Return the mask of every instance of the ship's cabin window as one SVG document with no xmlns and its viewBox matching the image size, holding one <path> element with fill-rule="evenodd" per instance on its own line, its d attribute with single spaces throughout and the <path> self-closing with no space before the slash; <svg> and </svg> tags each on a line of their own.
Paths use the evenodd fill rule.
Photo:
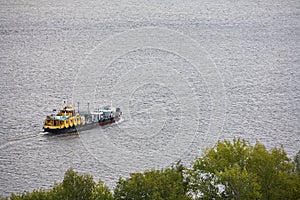
<svg viewBox="0 0 300 200">
<path fill-rule="evenodd" d="M 54 126 L 59 126 L 60 124 L 60 120 L 54 120 Z"/>
</svg>

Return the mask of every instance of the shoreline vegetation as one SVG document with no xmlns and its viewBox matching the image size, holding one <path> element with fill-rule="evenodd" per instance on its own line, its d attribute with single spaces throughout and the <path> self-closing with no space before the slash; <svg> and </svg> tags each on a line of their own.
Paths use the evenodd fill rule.
<svg viewBox="0 0 300 200">
<path fill-rule="evenodd" d="M 101 180 L 95 182 L 92 175 L 86 174 L 79 174 L 71 168 L 67 170 L 61 183 L 55 183 L 52 189 L 36 189 L 31 192 L 24 192 L 20 194 L 16 194 L 12 193 L 10 197 L 2 197 L 1 200 L 54 200 L 58 199 L 67 200 L 119 200 L 123 199 L 136 200 L 178 200 L 201 199 L 239 199 L 243 200 L 252 199 L 267 199 L 265 200 L 282 199 L 300 200 L 300 149 L 293 159 L 288 158 L 282 146 L 280 148 L 274 147 L 268 151 L 264 145 L 257 141 L 254 145 L 243 139 L 233 139 L 233 141 L 226 140 L 217 142 L 213 147 L 209 148 L 199 157 L 194 160 L 189 167 L 184 166 L 179 162 L 175 165 L 171 167 L 159 170 L 153 169 L 138 173 L 133 173 L 127 178 L 120 177 L 112 191 Z"/>
</svg>

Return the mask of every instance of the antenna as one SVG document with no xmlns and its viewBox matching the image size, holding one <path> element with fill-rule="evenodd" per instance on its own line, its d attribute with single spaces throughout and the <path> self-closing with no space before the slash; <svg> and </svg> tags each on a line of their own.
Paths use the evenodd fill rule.
<svg viewBox="0 0 300 200">
<path fill-rule="evenodd" d="M 64 103 L 66 107 L 67 106 L 69 101 L 69 97 L 68 96 L 64 99 Z"/>
</svg>

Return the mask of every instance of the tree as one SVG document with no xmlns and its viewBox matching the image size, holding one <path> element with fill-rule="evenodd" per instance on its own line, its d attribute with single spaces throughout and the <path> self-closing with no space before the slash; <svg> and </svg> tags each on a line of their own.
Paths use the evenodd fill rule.
<svg viewBox="0 0 300 200">
<path fill-rule="evenodd" d="M 80 175 L 71 168 L 66 171 L 63 182 L 59 184 L 54 187 L 54 195 L 59 198 L 61 199 L 70 200 L 87 200 L 92 198 L 93 188 L 94 190 L 95 183 L 92 176 L 86 174 Z"/>
<path fill-rule="evenodd" d="M 190 199 L 187 195 L 187 188 L 184 182 L 183 168 L 182 165 L 178 165 L 175 167 L 169 168 L 162 170 L 148 170 L 143 173 L 132 173 L 129 178 L 126 179 L 120 178 L 114 191 L 114 198 L 117 200 L 122 199 L 143 200 L 150 199 L 161 200 Z"/>
<path fill-rule="evenodd" d="M 225 168 L 224 172 L 217 172 L 216 175 L 220 178 L 219 182 L 225 184 L 225 188 L 223 192 L 221 193 L 221 197 L 225 199 L 238 199 L 242 200 L 247 199 L 257 199 L 261 198 L 261 195 L 259 191 L 260 189 L 260 185 L 255 181 L 257 181 L 257 177 L 255 174 L 248 172 L 246 168 L 244 167 L 241 171 L 240 167 L 236 164 L 235 164 L 230 168 Z"/>
<path fill-rule="evenodd" d="M 198 158 L 194 161 L 192 169 L 189 171 L 187 179 L 188 179 L 190 191 L 197 199 L 222 199 L 227 198 L 240 199 L 244 197 L 243 199 L 254 199 L 260 196 L 258 192 L 259 186 L 255 181 L 257 177 L 246 169 L 247 159 L 251 151 L 251 146 L 244 140 L 234 139 L 232 144 L 229 140 L 224 140 L 224 142 L 219 141 L 215 146 L 207 150 L 201 158 Z M 244 186 L 249 186 L 249 188 L 245 188 Z M 247 194 L 243 193 L 247 190 Z"/>
<path fill-rule="evenodd" d="M 19 195 L 13 193 L 10 198 L 12 200 L 46 200 L 53 199 L 51 195 L 52 195 L 51 192 L 41 189 L 39 190 L 34 190 L 30 193 L 31 192 L 24 192 L 23 194 Z"/>
<path fill-rule="evenodd" d="M 226 140 L 220 141 L 211 148 L 207 149 L 202 157 L 196 158 L 190 169 L 185 168 L 178 162 L 176 166 L 160 170 L 147 170 L 142 173 L 133 173 L 127 178 L 119 178 L 113 195 L 109 189 L 100 179 L 98 183 L 94 183 L 92 175 L 83 174 L 79 174 L 71 168 L 66 171 L 63 181 L 55 184 L 53 188 L 48 190 L 40 189 L 18 195 L 13 193 L 10 198 L 12 200 L 79 200 L 83 199 L 90 200 L 118 200 L 122 199 L 147 200 L 167 200 L 208 199 L 288 199 L 295 200 L 300 199 L 300 150 L 296 155 L 293 162 L 287 156 L 283 147 L 267 150 L 265 146 L 258 142 L 253 146 L 244 140 L 234 138 L 233 142 Z M 3 200 L 9 199 L 4 196 Z"/>
<path fill-rule="evenodd" d="M 100 179 L 98 183 L 98 184 L 95 185 L 92 195 L 92 200 L 112 200 L 114 199 L 112 194 L 109 188 L 105 185 L 103 183 Z"/>
<path fill-rule="evenodd" d="M 48 190 L 35 190 L 32 192 L 24 192 L 23 194 L 19 195 L 12 194 L 10 199 L 13 200 L 113 200 L 113 196 L 108 187 L 104 185 L 100 179 L 97 185 L 93 180 L 93 176 L 85 174 L 81 175 L 76 172 L 71 168 L 66 171 L 63 182 L 61 183 L 56 183 L 52 189 Z"/>
<path fill-rule="evenodd" d="M 248 160 L 248 169 L 257 175 L 259 184 L 260 184 L 261 188 L 262 199 L 275 199 L 286 198 L 289 193 L 289 188 L 287 188 L 290 182 L 288 181 L 290 176 L 292 175 L 293 168 L 293 164 L 284 151 L 283 147 L 278 148 L 274 148 L 269 151 L 268 152 L 266 148 L 262 143 L 257 142 L 253 148 L 252 152 Z"/>
<path fill-rule="evenodd" d="M 214 146 L 206 151 L 202 157 L 196 159 L 193 164 L 192 168 L 188 174 L 188 178 L 190 191 L 197 199 L 222 199 L 226 198 L 231 199 L 295 199 L 299 198 L 299 191 L 297 182 L 297 177 L 293 171 L 293 164 L 286 154 L 283 148 L 274 148 L 268 151 L 265 146 L 258 142 L 253 146 L 244 140 L 238 139 L 234 139 L 232 144 L 229 140 L 220 141 Z"/>
<path fill-rule="evenodd" d="M 299 175 L 300 175 L 300 149 L 295 156 L 294 159 L 295 168 L 295 172 Z"/>
</svg>

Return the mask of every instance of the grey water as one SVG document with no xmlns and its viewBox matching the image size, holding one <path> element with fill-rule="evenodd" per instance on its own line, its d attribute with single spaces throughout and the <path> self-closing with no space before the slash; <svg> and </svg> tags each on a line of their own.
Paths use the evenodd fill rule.
<svg viewBox="0 0 300 200">
<path fill-rule="evenodd" d="M 2 1 L 0 3 L 0 100 L 1 104 L 0 127 L 0 196 L 7 196 L 14 192 L 32 191 L 37 188 L 49 188 L 57 181 L 61 181 L 66 170 L 71 166 L 79 172 L 92 174 L 97 179 L 101 179 L 112 188 L 120 175 L 124 177 L 133 172 L 170 166 L 180 160 L 187 166 L 208 147 L 222 139 L 244 138 L 253 144 L 258 140 L 269 148 L 283 146 L 291 159 L 300 149 L 300 36 L 299 1 L 260 0 L 190 1 L 137 1 L 133 0 L 125 1 L 47 1 Z M 91 110 L 101 105 L 111 104 L 123 108 L 123 119 L 116 124 L 81 132 L 77 134 L 49 135 L 41 133 L 44 117 L 63 105 L 64 98 L 77 107 L 78 100 L 82 110 L 86 110 L 89 102 Z"/>
</svg>

